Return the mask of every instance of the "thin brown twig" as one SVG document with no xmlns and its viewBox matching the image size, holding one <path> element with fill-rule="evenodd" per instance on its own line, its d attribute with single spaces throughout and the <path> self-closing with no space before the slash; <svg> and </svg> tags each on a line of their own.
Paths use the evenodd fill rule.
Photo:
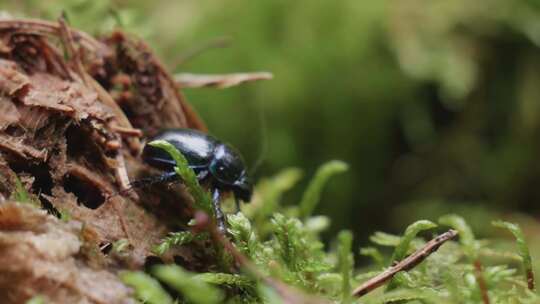
<svg viewBox="0 0 540 304">
<path fill-rule="evenodd" d="M 268 80 L 273 78 L 272 73 L 266 72 L 253 72 L 251 73 L 242 73 L 220 74 L 202 74 L 180 73 L 175 75 L 174 77 L 177 84 L 180 88 L 194 88 L 209 87 L 223 89 L 239 85 L 244 83 L 262 80 Z"/>
<path fill-rule="evenodd" d="M 459 233 L 455 230 L 451 229 L 426 243 L 423 247 L 413 253 L 406 258 L 367 281 L 362 284 L 353 291 L 353 296 L 360 297 L 370 292 L 385 283 L 392 278 L 399 272 L 404 271 L 408 271 L 420 263 L 437 250 L 443 243 L 456 237 Z"/>
</svg>

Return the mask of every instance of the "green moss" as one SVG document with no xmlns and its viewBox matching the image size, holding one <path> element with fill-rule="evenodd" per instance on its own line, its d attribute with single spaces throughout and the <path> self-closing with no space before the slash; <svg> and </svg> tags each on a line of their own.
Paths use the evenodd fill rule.
<svg viewBox="0 0 540 304">
<path fill-rule="evenodd" d="M 138 299 L 144 303 L 153 304 L 172 304 L 173 302 L 172 298 L 161 286 L 158 281 L 149 275 L 145 273 L 141 272 L 125 272 L 120 274 L 120 277 L 125 284 L 132 287 L 135 291 L 135 295 Z"/>
<path fill-rule="evenodd" d="M 162 255 L 166 253 L 171 247 L 176 246 L 181 246 L 189 243 L 195 240 L 199 240 L 208 238 L 208 234 L 199 234 L 195 235 L 188 231 L 184 231 L 180 232 L 174 232 L 170 233 L 161 243 L 154 247 L 152 251 L 157 255 Z"/>
<path fill-rule="evenodd" d="M 200 276 L 197 276 L 184 270 L 180 267 L 175 265 L 169 265 L 167 266 L 164 265 L 160 266 L 155 266 L 152 271 L 155 276 L 164 282 L 169 286 L 182 294 L 189 302 L 197 304 L 204 304 L 221 303 L 223 298 L 223 293 L 218 289 L 205 282 Z"/>
<path fill-rule="evenodd" d="M 41 296 L 35 296 L 30 299 L 31 300 L 26 301 L 26 303 L 24 304 L 46 304 L 45 298 Z"/>
<path fill-rule="evenodd" d="M 26 189 L 23 185 L 21 181 L 17 176 L 15 179 L 15 188 L 13 192 L 11 194 L 10 199 L 18 202 L 30 204 L 33 206 L 37 207 L 41 207 L 41 204 L 38 199 L 32 196 Z"/>
<path fill-rule="evenodd" d="M 403 236 L 400 240 L 392 256 L 392 260 L 397 261 L 401 260 L 406 257 L 409 252 L 410 246 L 411 248 L 411 243 L 418 233 L 424 230 L 429 230 L 438 226 L 434 223 L 426 220 L 420 220 L 408 226 Z"/>
<path fill-rule="evenodd" d="M 530 289 L 534 289 L 534 275 L 532 265 L 532 259 L 530 254 L 529 247 L 526 242 L 524 233 L 518 224 L 511 223 L 502 221 L 496 221 L 492 223 L 494 226 L 507 229 L 512 233 L 516 240 L 517 247 L 520 258 L 521 256 L 525 276 Z"/>
<path fill-rule="evenodd" d="M 299 204 L 299 216 L 302 218 L 306 218 L 311 215 L 313 211 L 319 202 L 322 190 L 324 186 L 331 177 L 336 174 L 344 172 L 348 169 L 348 165 L 342 161 L 335 160 L 326 163 L 319 168 L 307 188 Z"/>
<path fill-rule="evenodd" d="M 175 170 L 187 187 L 188 190 L 193 197 L 196 208 L 204 211 L 210 215 L 214 215 L 211 198 L 210 197 L 199 184 L 197 177 L 194 171 L 190 168 L 186 159 L 174 146 L 167 142 L 162 140 L 159 140 L 148 143 L 149 145 L 163 149 L 173 158 L 176 163 Z"/>
<path fill-rule="evenodd" d="M 351 277 L 354 267 L 354 262 L 353 257 L 351 251 L 353 236 L 350 231 L 342 231 L 338 236 L 339 247 L 338 248 L 338 252 L 339 260 L 338 258 L 339 269 L 342 279 L 341 297 L 342 299 L 341 303 L 345 304 L 352 303 L 351 288 Z"/>
<path fill-rule="evenodd" d="M 375 245 L 394 248 L 390 255 L 386 255 L 375 246 L 365 247 L 360 253 L 372 257 L 375 262 L 370 268 L 378 270 L 365 272 L 355 269 L 352 257 L 352 232 L 344 231 L 337 236 L 337 249 L 325 250 L 319 234 L 331 223 L 326 217 L 312 216 L 312 212 L 320 199 L 320 193 L 325 182 L 333 174 L 344 171 L 347 166 L 339 162 L 329 162 L 321 167 L 315 175 L 299 203 L 299 208 L 287 207 L 281 202 L 283 192 L 291 188 L 299 178 L 298 170 L 288 170 L 269 180 L 264 180 L 256 187 L 257 201 L 271 206 L 260 209 L 256 204 L 245 213 L 232 214 L 227 217 L 229 237 L 239 251 L 253 261 L 263 275 L 270 276 L 312 294 L 343 303 L 352 303 L 351 289 L 357 284 L 372 277 L 386 267 L 405 258 L 424 244 L 425 240 L 418 237 L 419 232 L 437 229 L 437 224 L 427 220 L 419 220 L 408 226 L 402 236 L 377 232 L 369 238 Z M 456 229 L 459 233 L 459 241 L 450 241 L 444 244 L 440 250 L 430 255 L 426 260 L 407 272 L 400 272 L 392 279 L 388 289 L 380 289 L 365 296 L 366 303 L 384 303 L 391 301 L 437 303 L 457 303 L 481 301 L 477 278 L 472 262 L 478 259 L 482 250 L 500 251 L 476 240 L 471 228 L 461 216 L 450 214 L 439 218 L 439 224 Z M 279 297 L 280 292 L 271 292 L 272 287 L 267 286 L 249 273 L 244 274 L 224 273 L 208 273 L 196 274 L 188 273 L 176 265 L 158 267 L 151 273 L 194 303 L 213 303 L 223 299 L 224 294 L 215 287 L 227 292 L 227 299 L 233 302 L 244 300 L 248 302 L 258 302 L 264 299 Z M 527 289 L 527 282 L 519 271 L 504 264 L 487 265 L 482 274 L 487 284 L 489 297 L 496 303 L 514 297 L 526 300 L 540 300 L 536 295 Z M 150 144 L 166 149 L 178 163 L 176 169 L 195 200 L 195 206 L 202 210 L 211 210 L 208 194 L 200 187 L 195 175 L 181 154 L 169 144 L 162 142 L 154 142 Z M 517 238 L 519 255 L 523 261 L 527 279 L 532 278 L 531 261 L 521 230 L 517 226 L 497 221 L 496 225 L 508 228 Z M 205 234 L 194 235 L 190 232 L 177 232 L 171 234 L 155 248 L 156 254 L 163 254 L 172 246 L 182 246 Z M 136 289 L 143 288 L 142 294 L 160 295 L 160 292 L 149 292 L 155 287 L 153 283 L 134 284 L 132 278 L 131 283 Z M 135 278 L 143 281 L 149 278 L 138 274 Z"/>
</svg>

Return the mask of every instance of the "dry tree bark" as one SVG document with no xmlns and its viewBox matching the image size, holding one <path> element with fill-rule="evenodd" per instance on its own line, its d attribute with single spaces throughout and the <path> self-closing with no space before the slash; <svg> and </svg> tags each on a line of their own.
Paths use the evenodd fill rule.
<svg viewBox="0 0 540 304">
<path fill-rule="evenodd" d="M 156 173 L 142 163 L 139 157 L 144 139 L 164 127 L 187 127 L 207 131 L 205 126 L 179 92 L 174 80 L 144 42 L 118 32 L 98 40 L 84 33 L 67 27 L 64 22 L 49 22 L 37 20 L 0 19 L 0 298 L 3 303 L 21 303 L 36 294 L 41 294 L 59 303 L 130 303 L 129 290 L 119 282 L 116 273 L 122 269 L 142 269 L 152 255 L 151 249 L 169 232 L 182 229 L 191 216 L 190 197 L 179 187 L 159 186 L 125 195 L 113 195 L 128 187 L 129 181 Z M 191 270 L 207 270 L 213 266 L 212 255 L 203 244 L 196 243 L 189 247 L 173 250 L 165 259 L 172 260 Z M 38 209 L 15 203 L 10 199 L 15 191 L 17 178 L 21 180 L 25 188 L 49 215 Z M 122 239 L 128 240 L 130 249 L 121 255 L 110 252 L 111 244 Z M 69 214 L 72 220 L 65 224 L 56 218 L 60 213 Z"/>
<path fill-rule="evenodd" d="M 77 256 L 83 250 L 83 243 L 79 237 L 82 223 L 75 221 L 64 223 L 43 211 L 28 205 L 18 205 L 10 202 L 0 205 L 0 252 L 0 292 L 2 296 L 2 303 L 24 303 L 27 299 L 39 294 L 47 296 L 47 300 L 52 303 L 136 303 L 130 297 L 130 290 L 120 282 L 112 272 L 106 270 L 93 267 Z"/>
</svg>

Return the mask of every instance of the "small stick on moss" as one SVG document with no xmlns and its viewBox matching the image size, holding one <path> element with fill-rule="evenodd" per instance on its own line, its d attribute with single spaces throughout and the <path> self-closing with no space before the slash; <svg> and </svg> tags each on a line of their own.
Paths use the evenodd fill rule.
<svg viewBox="0 0 540 304">
<path fill-rule="evenodd" d="M 452 229 L 431 240 L 420 249 L 401 261 L 387 269 L 358 287 L 353 292 L 353 296 L 360 297 L 368 293 L 387 282 L 389 280 L 400 271 L 407 271 L 415 267 L 438 249 L 443 243 L 456 237 L 459 233 L 455 230 Z"/>
</svg>

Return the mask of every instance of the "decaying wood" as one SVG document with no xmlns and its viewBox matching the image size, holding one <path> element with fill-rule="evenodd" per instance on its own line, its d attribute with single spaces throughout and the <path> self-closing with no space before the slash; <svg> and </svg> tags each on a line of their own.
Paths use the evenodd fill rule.
<svg viewBox="0 0 540 304">
<path fill-rule="evenodd" d="M 114 273 L 103 269 L 94 269 L 77 258 L 83 247 L 80 236 L 82 232 L 82 223 L 75 221 L 64 223 L 44 211 L 27 204 L 5 202 L 0 207 L 0 293 L 2 297 L 2 303 L 23 303 L 37 295 L 42 296 L 49 303 L 93 303 L 97 304 L 116 303 L 136 303 L 130 297 L 131 291 L 123 285 Z"/>
<path fill-rule="evenodd" d="M 0 264 L 0 298 L 3 303 L 21 303 L 34 294 L 43 294 L 53 302 L 72 303 L 130 303 L 130 291 L 117 280 L 116 272 L 125 269 L 142 269 L 148 258 L 153 256 L 152 249 L 169 232 L 184 228 L 191 217 L 190 198 L 181 186 L 156 185 L 150 189 L 130 191 L 131 195 L 114 195 L 129 187 L 130 181 L 159 173 L 145 165 L 140 159 L 141 145 L 139 139 L 151 135 L 159 129 L 169 127 L 188 127 L 205 131 L 206 127 L 178 90 L 172 77 L 144 43 L 119 32 L 99 41 L 84 33 L 71 28 L 61 19 L 59 23 L 36 20 L 9 19 L 0 21 Z M 175 260 L 187 269 L 203 271 L 214 268 L 212 252 L 202 243 L 196 243 L 173 250 L 162 259 Z M 17 178 L 21 181 L 30 198 L 51 215 L 32 207 L 19 205 L 9 201 L 16 189 Z M 128 240 L 130 249 L 121 255 L 107 252 L 109 245 L 120 240 Z M 52 217 L 62 215 L 70 220 L 66 223 Z"/>
<path fill-rule="evenodd" d="M 60 26 L 61 25 L 55 22 L 33 19 L 6 19 L 4 20 L 0 20 L 0 32 L 2 32 L 6 35 L 22 34 L 31 35 L 36 35 L 57 37 Z M 88 51 L 99 56 L 105 56 L 111 51 L 106 46 L 89 35 L 81 31 L 70 28 L 71 33 L 80 45 L 88 49 Z"/>
<path fill-rule="evenodd" d="M 116 32 L 106 41 L 116 52 L 116 56 L 108 58 L 107 64 L 115 69 L 116 73 L 111 73 L 106 81 L 110 85 L 115 79 L 128 77 L 129 81 L 125 85 L 125 91 L 136 91 L 135 95 L 129 94 L 127 98 L 122 101 L 122 108 L 131 113 L 130 120 L 133 126 L 142 130 L 147 134 L 152 134 L 163 128 L 183 126 L 206 131 L 206 126 L 188 104 L 177 88 L 173 78 L 166 70 L 160 61 L 151 53 L 150 49 L 143 41 L 129 37 L 122 33 Z"/>
</svg>

